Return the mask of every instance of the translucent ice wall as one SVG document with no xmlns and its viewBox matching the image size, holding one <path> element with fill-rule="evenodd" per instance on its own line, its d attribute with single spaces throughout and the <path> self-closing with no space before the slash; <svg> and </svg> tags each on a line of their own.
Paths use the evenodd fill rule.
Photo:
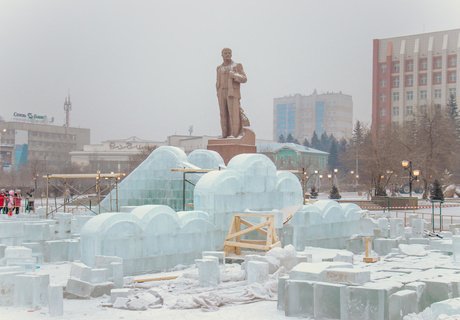
<svg viewBox="0 0 460 320">
<path fill-rule="evenodd" d="M 184 174 L 181 172 L 174 172 L 170 169 L 177 168 L 216 169 L 225 165 L 221 156 L 217 152 L 208 150 L 195 150 L 187 156 L 184 151 L 178 148 L 169 146 L 162 146 L 153 151 L 146 160 L 145 160 L 118 185 L 118 194 L 119 206 L 137 206 L 151 204 L 160 204 L 167 205 L 176 210 L 183 210 L 183 190 L 185 185 L 185 204 L 191 203 L 193 199 L 193 185 L 200 178 L 202 174 L 186 174 L 186 179 L 193 183 L 184 183 Z M 112 210 L 116 207 L 115 203 L 116 195 L 114 189 L 101 203 L 101 211 L 104 212 Z"/>
<path fill-rule="evenodd" d="M 358 235 L 369 236 L 373 235 L 373 229 L 377 227 L 372 220 L 367 218 L 363 218 L 363 210 L 355 204 L 351 203 L 345 203 L 341 204 L 332 200 L 321 200 L 311 204 L 305 205 L 293 215 L 292 219 L 283 228 L 284 238 L 284 244 L 292 243 L 297 250 L 304 250 L 305 246 L 314 246 L 326 248 L 335 248 L 340 249 L 345 248 L 346 242 L 352 235 Z"/>
<path fill-rule="evenodd" d="M 289 172 L 277 172 L 275 165 L 269 158 L 261 154 L 241 154 L 231 159 L 226 169 L 219 171 L 213 171 L 206 174 L 199 180 L 195 187 L 194 200 L 195 209 L 210 213 L 211 220 L 222 233 L 227 233 L 233 213 L 243 212 L 247 209 L 257 211 L 270 211 L 296 205 L 301 205 L 303 201 L 301 186 L 297 177 Z"/>
<path fill-rule="evenodd" d="M 161 205 L 147 205 L 138 207 L 129 213 L 103 213 L 89 220 L 83 227 L 81 231 L 81 261 L 90 266 L 94 266 L 96 255 L 111 256 L 117 256 L 123 258 L 124 271 L 126 275 L 130 275 L 148 272 L 167 270 L 179 264 L 193 263 L 194 259 L 201 256 L 202 251 L 213 250 L 217 246 L 216 239 L 216 229 L 209 221 L 209 216 L 206 212 L 190 211 L 177 213 L 169 207 Z"/>
</svg>

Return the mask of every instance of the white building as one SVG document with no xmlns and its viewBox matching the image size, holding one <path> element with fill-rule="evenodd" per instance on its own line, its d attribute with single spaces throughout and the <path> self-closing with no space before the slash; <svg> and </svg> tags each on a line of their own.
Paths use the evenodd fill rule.
<svg viewBox="0 0 460 320">
<path fill-rule="evenodd" d="M 333 134 L 337 139 L 351 137 L 353 126 L 353 104 L 351 96 L 341 93 L 331 93 L 317 94 L 316 89 L 312 95 L 306 96 L 298 94 L 277 98 L 274 99 L 273 113 L 273 140 L 278 141 L 281 134 L 285 138 L 290 134 L 301 143 L 306 138 L 310 140 L 315 130 L 319 137 L 322 133 Z"/>
</svg>

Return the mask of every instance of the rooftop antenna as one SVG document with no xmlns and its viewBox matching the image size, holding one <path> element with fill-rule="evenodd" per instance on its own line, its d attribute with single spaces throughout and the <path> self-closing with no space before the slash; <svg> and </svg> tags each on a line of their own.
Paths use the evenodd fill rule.
<svg viewBox="0 0 460 320">
<path fill-rule="evenodd" d="M 69 128 L 70 124 L 70 111 L 72 110 L 72 106 L 70 98 L 70 91 L 69 89 L 68 95 L 65 99 L 64 105 L 64 109 L 66 114 L 66 118 L 65 127 L 66 129 Z"/>
</svg>

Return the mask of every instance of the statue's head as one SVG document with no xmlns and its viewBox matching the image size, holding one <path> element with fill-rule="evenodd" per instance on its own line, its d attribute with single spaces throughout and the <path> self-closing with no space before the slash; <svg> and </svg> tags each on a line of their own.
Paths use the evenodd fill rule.
<svg viewBox="0 0 460 320">
<path fill-rule="evenodd" d="M 221 52 L 222 56 L 224 60 L 227 60 L 232 58 L 232 50 L 229 48 L 223 48 Z"/>
</svg>

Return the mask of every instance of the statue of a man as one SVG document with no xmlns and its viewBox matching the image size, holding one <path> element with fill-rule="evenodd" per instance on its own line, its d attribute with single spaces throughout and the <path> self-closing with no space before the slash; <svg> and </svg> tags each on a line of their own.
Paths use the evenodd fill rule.
<svg viewBox="0 0 460 320">
<path fill-rule="evenodd" d="M 222 138 L 233 137 L 239 137 L 242 133 L 242 125 L 240 107 L 240 101 L 241 97 L 240 92 L 240 84 L 246 82 L 247 78 L 244 72 L 242 64 L 236 63 L 232 60 L 232 51 L 228 48 L 223 48 L 222 53 L 223 63 L 217 67 L 217 78 L 216 83 L 217 95 L 220 111 L 220 116 L 222 132 Z"/>
</svg>

